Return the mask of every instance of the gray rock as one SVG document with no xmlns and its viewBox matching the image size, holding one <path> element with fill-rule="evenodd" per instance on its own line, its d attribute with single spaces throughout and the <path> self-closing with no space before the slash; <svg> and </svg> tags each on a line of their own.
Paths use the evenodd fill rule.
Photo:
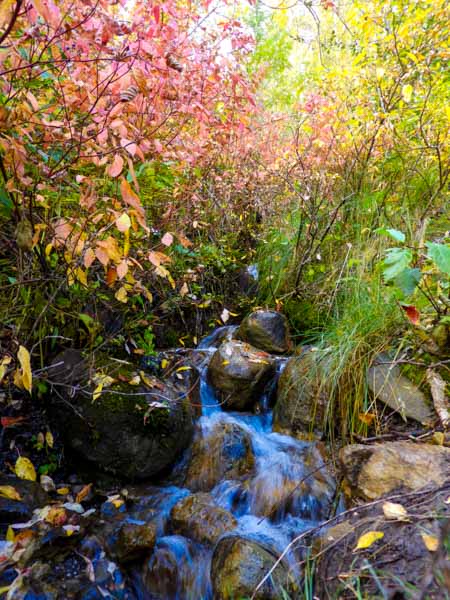
<svg viewBox="0 0 450 600">
<path fill-rule="evenodd" d="M 287 352 L 290 347 L 289 333 L 287 321 L 285 316 L 275 311 L 263 310 L 258 310 L 245 317 L 235 335 L 236 338 L 246 342 L 261 350 L 271 353 L 278 354 Z"/>
<path fill-rule="evenodd" d="M 425 396 L 418 387 L 402 374 L 398 366 L 390 362 L 386 355 L 380 355 L 375 363 L 368 371 L 368 386 L 375 399 L 383 403 L 399 413 L 405 421 L 408 417 L 423 424 L 430 422 L 433 418 L 433 414 L 429 404 Z"/>
<path fill-rule="evenodd" d="M 264 391 L 266 385 L 275 373 L 275 364 L 270 355 L 240 341 L 229 341 L 222 344 L 214 354 L 208 368 L 208 375 L 210 382 L 217 390 L 225 408 L 240 410 L 249 410 Z"/>
</svg>

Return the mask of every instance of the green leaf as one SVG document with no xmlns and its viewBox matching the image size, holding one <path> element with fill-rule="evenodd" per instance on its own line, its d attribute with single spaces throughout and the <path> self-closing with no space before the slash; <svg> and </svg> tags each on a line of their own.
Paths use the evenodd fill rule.
<svg viewBox="0 0 450 600">
<path fill-rule="evenodd" d="M 396 277 L 394 282 L 397 287 L 399 287 L 406 296 L 412 295 L 421 279 L 422 275 L 420 269 L 416 268 L 406 268 Z"/>
<path fill-rule="evenodd" d="M 376 233 L 384 235 L 387 235 L 391 237 L 396 241 L 401 243 L 405 243 L 406 237 L 404 233 L 398 230 L 394 229 L 379 228 L 375 230 L 375 234 Z"/>
<path fill-rule="evenodd" d="M 440 270 L 450 276 L 450 247 L 443 244 L 428 242 L 427 241 L 426 245 L 428 249 L 428 258 L 430 258 Z"/>
<path fill-rule="evenodd" d="M 412 253 L 410 249 L 406 248 L 392 248 L 387 250 L 384 262 L 384 267 L 383 274 L 385 281 L 391 281 L 401 274 L 406 268 L 408 268 L 412 260 Z"/>
</svg>

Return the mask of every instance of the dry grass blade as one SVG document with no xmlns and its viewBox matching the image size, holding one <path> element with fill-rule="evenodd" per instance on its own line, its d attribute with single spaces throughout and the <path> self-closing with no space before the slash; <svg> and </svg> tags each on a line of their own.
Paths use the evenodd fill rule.
<svg viewBox="0 0 450 600">
<path fill-rule="evenodd" d="M 448 399 L 446 395 L 446 384 L 442 377 L 435 370 L 428 368 L 426 374 L 427 380 L 430 387 L 434 406 L 437 414 L 442 425 L 445 429 L 449 424 L 450 420 Z"/>
</svg>

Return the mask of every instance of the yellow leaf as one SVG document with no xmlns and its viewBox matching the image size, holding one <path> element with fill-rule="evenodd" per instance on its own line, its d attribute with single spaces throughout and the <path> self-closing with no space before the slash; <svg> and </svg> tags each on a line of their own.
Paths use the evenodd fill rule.
<svg viewBox="0 0 450 600">
<path fill-rule="evenodd" d="M 363 549 L 369 548 L 373 543 L 380 539 L 384 538 L 384 533 L 379 531 L 369 531 L 358 538 L 357 544 L 354 550 Z"/>
<path fill-rule="evenodd" d="M 45 255 L 47 258 L 50 254 L 53 248 L 53 244 L 52 243 L 48 243 L 45 248 Z"/>
<path fill-rule="evenodd" d="M 127 213 L 123 213 L 120 217 L 117 218 L 115 223 L 117 228 L 120 232 L 124 233 L 129 230 L 131 226 L 131 222 L 130 218 Z"/>
<path fill-rule="evenodd" d="M 19 478 L 28 480 L 32 481 L 36 481 L 36 472 L 32 462 L 28 458 L 24 457 L 19 457 L 15 464 L 15 473 Z"/>
<path fill-rule="evenodd" d="M 6 541 L 13 542 L 15 541 L 15 536 L 13 528 L 10 525 L 7 530 L 6 537 Z"/>
<path fill-rule="evenodd" d="M 382 506 L 383 512 L 386 518 L 391 519 L 395 519 L 401 521 L 409 521 L 407 510 L 400 504 L 389 502 L 385 502 Z"/>
<path fill-rule="evenodd" d="M 92 483 L 91 483 L 84 486 L 77 495 L 76 497 L 76 501 L 77 503 L 81 503 L 86 497 L 89 493 L 92 487 Z"/>
<path fill-rule="evenodd" d="M 413 89 L 412 85 L 408 84 L 407 84 L 402 87 L 402 97 L 405 102 L 408 103 L 410 102 L 412 97 Z"/>
<path fill-rule="evenodd" d="M 45 440 L 47 444 L 50 448 L 53 448 L 54 444 L 54 440 L 53 435 L 50 431 L 47 431 L 45 435 Z"/>
<path fill-rule="evenodd" d="M 164 359 L 161 360 L 161 369 L 165 369 L 168 365 L 169 364 L 168 360 L 164 358 Z"/>
<path fill-rule="evenodd" d="M 439 546 L 439 541 L 437 537 L 429 534 L 421 533 L 421 536 L 426 547 L 430 552 L 436 552 Z"/>
<path fill-rule="evenodd" d="M 126 289 L 123 285 L 116 293 L 115 296 L 115 298 L 119 301 L 123 303 L 127 303 L 128 299 L 128 297 Z"/>
<path fill-rule="evenodd" d="M 87 287 L 88 283 L 87 282 L 87 275 L 85 271 L 80 267 L 78 267 L 75 271 L 75 275 L 77 280 L 83 285 Z"/>
<path fill-rule="evenodd" d="M 129 384 L 135 386 L 140 384 L 141 383 L 141 379 L 139 375 L 135 375 L 133 378 L 128 381 Z"/>
<path fill-rule="evenodd" d="M 140 371 L 140 377 L 142 381 L 147 387 L 152 388 L 154 387 L 154 384 L 152 380 L 148 377 L 146 375 L 143 371 Z"/>
<path fill-rule="evenodd" d="M 45 517 L 44 517 L 46 522 L 52 525 L 59 526 L 63 525 L 67 520 L 67 514 L 64 508 L 55 506 L 51 507 Z"/>
<path fill-rule="evenodd" d="M 112 503 L 115 507 L 115 508 L 119 508 L 124 504 L 124 500 L 122 499 L 114 499 L 113 498 Z"/>
<path fill-rule="evenodd" d="M 437 445 L 444 445 L 445 440 L 445 436 L 443 432 L 442 432 L 436 431 L 438 432 L 434 432 L 432 438 L 432 442 Z"/>
<path fill-rule="evenodd" d="M 12 10 L 12 8 L 15 4 L 15 0 L 4 0 L 0 5 L 0 27 L 2 27 L 7 24 L 11 16 Z"/>
<path fill-rule="evenodd" d="M 0 385 L 7 371 L 8 366 L 11 362 L 11 360 L 12 360 L 10 356 L 5 356 L 2 360 L 0 364 Z"/>
<path fill-rule="evenodd" d="M 1 485 L 0 488 L 0 496 L 13 500 L 21 501 L 21 497 L 20 495 L 14 487 L 9 485 Z"/>
<path fill-rule="evenodd" d="M 32 386 L 32 375 L 30 361 L 30 356 L 28 350 L 24 347 L 20 345 L 17 355 L 21 368 L 21 381 L 24 388 L 31 394 Z"/>
<path fill-rule="evenodd" d="M 62 495 L 66 495 L 70 493 L 70 489 L 67 487 L 62 487 L 57 489 L 57 494 Z"/>
<path fill-rule="evenodd" d="M 178 372 L 179 372 L 191 370 L 191 367 L 187 366 L 183 366 L 179 368 L 175 371 Z"/>
<path fill-rule="evenodd" d="M 94 390 L 92 398 L 93 401 L 96 401 L 100 396 L 103 388 L 103 384 L 101 381 L 96 387 Z"/>
</svg>

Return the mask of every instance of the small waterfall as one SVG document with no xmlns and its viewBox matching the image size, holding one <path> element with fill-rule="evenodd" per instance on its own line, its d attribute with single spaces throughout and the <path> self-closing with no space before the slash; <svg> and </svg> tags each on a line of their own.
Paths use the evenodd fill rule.
<svg viewBox="0 0 450 600">
<path fill-rule="evenodd" d="M 217 329 L 200 343 L 199 349 L 208 351 L 201 372 L 200 393 L 203 412 L 197 423 L 195 443 L 200 444 L 205 456 L 204 481 L 215 482 L 218 466 L 215 445 L 218 433 L 231 431 L 240 435 L 223 449 L 231 465 L 242 459 L 246 451 L 241 442 L 246 439 L 252 454 L 252 466 L 251 471 L 236 478 L 226 475 L 208 490 L 217 505 L 232 514 L 238 523 L 232 533 L 256 542 L 278 556 L 294 538 L 327 518 L 334 495 L 334 483 L 316 443 L 302 441 L 273 432 L 271 406 L 278 376 L 282 372 L 287 358 L 278 358 L 277 375 L 260 400 L 255 414 L 223 411 L 213 388 L 207 381 L 207 365 L 215 347 L 233 333 L 234 328 L 225 326 Z M 213 547 L 174 533 L 170 529 L 170 511 L 179 500 L 190 495 L 193 490 L 173 486 L 147 488 L 145 495 L 135 504 L 133 515 L 142 519 L 147 511 L 157 511 L 159 537 L 154 550 L 141 572 L 134 577 L 137 594 L 141 599 L 178 600 L 209 600 L 213 598 L 210 576 L 210 569 Z M 300 553 L 294 548 L 284 557 L 294 577 L 300 577 L 298 565 Z"/>
</svg>

